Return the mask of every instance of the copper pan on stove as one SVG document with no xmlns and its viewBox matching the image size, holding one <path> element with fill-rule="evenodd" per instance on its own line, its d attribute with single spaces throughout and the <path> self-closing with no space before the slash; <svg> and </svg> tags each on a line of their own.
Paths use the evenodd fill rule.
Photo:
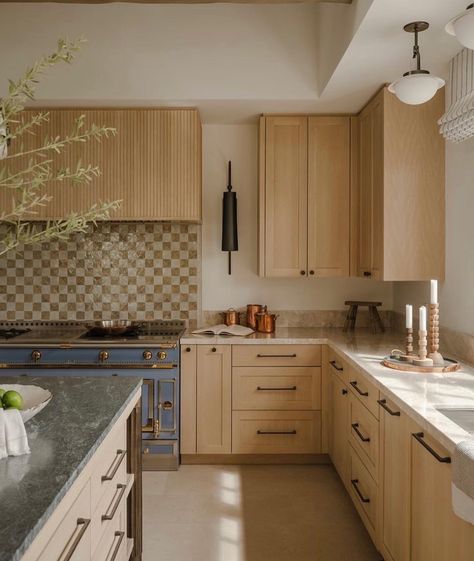
<svg viewBox="0 0 474 561">
<path fill-rule="evenodd" d="M 89 322 L 85 325 L 88 329 L 99 335 L 121 335 L 129 332 L 138 328 L 142 325 L 142 322 L 137 322 L 126 320 L 100 320 L 102 321 Z"/>
</svg>

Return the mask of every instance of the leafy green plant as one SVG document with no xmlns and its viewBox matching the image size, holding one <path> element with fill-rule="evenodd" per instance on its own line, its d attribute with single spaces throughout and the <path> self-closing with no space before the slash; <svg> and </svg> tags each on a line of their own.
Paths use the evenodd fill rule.
<svg viewBox="0 0 474 561">
<path fill-rule="evenodd" d="M 26 134 L 34 134 L 41 125 L 49 120 L 49 112 L 40 112 L 25 120 L 22 113 L 27 103 L 35 100 L 35 90 L 41 76 L 46 70 L 60 62 L 71 63 L 83 40 L 68 41 L 59 39 L 56 50 L 51 55 L 41 57 L 18 81 L 9 80 L 8 94 L 0 100 L 0 189 L 11 193 L 11 207 L 7 209 L 0 209 L 0 224 L 4 226 L 0 239 L 0 256 L 27 244 L 36 244 L 48 241 L 67 238 L 74 233 L 86 231 L 90 224 L 96 225 L 97 221 L 109 218 L 111 213 L 119 207 L 120 201 L 97 203 L 83 213 L 72 213 L 63 219 L 49 221 L 42 224 L 31 220 L 38 212 L 39 208 L 47 205 L 53 198 L 43 190 L 46 186 L 54 182 L 70 182 L 74 184 L 87 184 L 101 174 L 99 168 L 90 164 L 84 165 L 79 161 L 74 168 L 55 168 L 53 156 L 62 152 L 70 145 L 114 136 L 117 132 L 114 128 L 94 125 L 85 127 L 84 115 L 77 118 L 73 130 L 63 136 L 45 137 L 38 147 L 25 149 L 20 139 Z M 12 167 L 12 163 L 22 161 L 22 166 Z M 9 150 L 15 145 L 15 151 Z"/>
</svg>

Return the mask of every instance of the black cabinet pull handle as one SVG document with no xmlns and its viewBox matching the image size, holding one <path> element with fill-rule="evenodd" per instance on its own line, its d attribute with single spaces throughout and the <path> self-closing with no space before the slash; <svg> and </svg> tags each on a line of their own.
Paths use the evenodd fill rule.
<svg viewBox="0 0 474 561">
<path fill-rule="evenodd" d="M 451 458 L 447 456 L 445 457 L 440 456 L 432 447 L 428 445 L 424 439 L 424 435 L 423 431 L 418 433 L 412 433 L 412 436 L 432 455 L 436 458 L 438 462 L 443 463 L 451 463 Z"/>
<path fill-rule="evenodd" d="M 355 423 L 351 424 L 352 427 L 362 442 L 370 442 L 370 437 L 365 437 L 360 431 L 358 427 L 359 427 L 359 423 Z"/>
<path fill-rule="evenodd" d="M 329 360 L 329 364 L 336 370 L 341 372 L 345 369 L 342 367 L 338 366 L 336 361 L 334 360 L 330 361 Z"/>
<path fill-rule="evenodd" d="M 297 390 L 297 386 L 285 387 L 262 387 L 258 386 L 257 389 L 257 391 L 295 391 Z"/>
<path fill-rule="evenodd" d="M 373 274 L 369 271 L 364 271 L 363 275 L 366 277 L 369 277 Z"/>
<path fill-rule="evenodd" d="M 296 358 L 298 354 L 294 353 L 292 354 L 256 354 L 257 358 Z"/>
<path fill-rule="evenodd" d="M 296 430 L 286 431 L 265 431 L 257 430 L 257 434 L 260 435 L 296 435 L 297 433 L 297 431 Z"/>
<path fill-rule="evenodd" d="M 368 498 L 364 497 L 360 490 L 358 486 L 359 480 L 357 479 L 351 479 L 351 483 L 360 499 L 363 503 L 370 503 L 370 498 Z"/>
<path fill-rule="evenodd" d="M 382 399 L 377 401 L 380 406 L 392 416 L 400 416 L 400 411 L 394 411 L 387 406 L 387 402 L 386 399 Z"/>
<path fill-rule="evenodd" d="M 348 394 L 348 390 L 344 389 L 341 390 L 342 395 L 346 395 Z"/>
<path fill-rule="evenodd" d="M 360 395 L 366 397 L 368 397 L 369 394 L 370 393 L 361 391 L 357 384 L 359 383 L 356 381 L 351 381 L 350 384 L 357 392 Z"/>
</svg>

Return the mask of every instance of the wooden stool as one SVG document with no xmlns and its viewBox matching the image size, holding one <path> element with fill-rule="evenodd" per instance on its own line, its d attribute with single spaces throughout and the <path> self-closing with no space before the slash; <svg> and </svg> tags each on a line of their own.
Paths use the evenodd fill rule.
<svg viewBox="0 0 474 561">
<path fill-rule="evenodd" d="M 344 333 L 349 330 L 353 331 L 355 327 L 357 314 L 358 310 L 358 306 L 367 306 L 369 311 L 369 324 L 372 329 L 373 333 L 377 333 L 378 330 L 385 332 L 384 326 L 378 312 L 377 307 L 382 305 L 382 302 L 360 301 L 346 301 L 345 304 L 349 306 L 349 308 L 343 329 Z"/>
</svg>

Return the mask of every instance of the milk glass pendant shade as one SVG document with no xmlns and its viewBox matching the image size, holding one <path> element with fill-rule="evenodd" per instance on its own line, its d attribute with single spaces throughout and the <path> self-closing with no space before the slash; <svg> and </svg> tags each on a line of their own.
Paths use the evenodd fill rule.
<svg viewBox="0 0 474 561">
<path fill-rule="evenodd" d="M 474 4 L 470 4 L 465 11 L 455 17 L 447 24 L 445 28 L 448 33 L 456 36 L 459 42 L 465 47 L 470 49 L 474 49 Z"/>
<path fill-rule="evenodd" d="M 404 26 L 404 30 L 410 33 L 414 33 L 415 39 L 413 50 L 413 56 L 416 60 L 417 64 L 416 70 L 409 71 L 404 74 L 402 78 L 392 83 L 388 88 L 391 93 L 395 94 L 398 99 L 404 103 L 414 105 L 422 104 L 433 98 L 436 93 L 446 82 L 442 79 L 432 75 L 426 70 L 421 69 L 421 58 L 418 40 L 418 33 L 429 28 L 429 23 L 420 21 L 407 24 Z"/>
</svg>

